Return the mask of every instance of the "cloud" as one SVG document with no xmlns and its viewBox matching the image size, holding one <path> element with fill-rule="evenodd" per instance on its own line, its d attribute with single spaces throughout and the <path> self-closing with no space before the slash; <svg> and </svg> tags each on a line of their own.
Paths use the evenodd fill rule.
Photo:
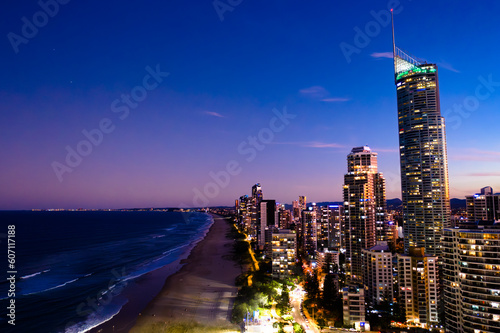
<svg viewBox="0 0 500 333">
<path fill-rule="evenodd" d="M 500 177 L 500 172 L 483 172 L 481 173 L 470 173 L 465 176 L 474 177 Z"/>
<path fill-rule="evenodd" d="M 492 155 L 496 156 L 500 156 L 500 151 L 492 151 L 482 150 L 474 148 L 473 148 L 469 150 L 472 152 L 474 152 L 480 154 Z"/>
<path fill-rule="evenodd" d="M 375 52 L 371 54 L 371 57 L 376 58 L 387 58 L 392 59 L 393 57 L 393 53 L 391 52 Z"/>
<path fill-rule="evenodd" d="M 460 71 L 456 69 L 450 64 L 446 62 L 442 61 L 444 62 L 439 62 L 438 65 L 439 67 L 458 73 L 460 73 Z"/>
<path fill-rule="evenodd" d="M 500 152 L 498 151 L 489 151 L 472 148 L 466 150 L 470 153 L 466 154 L 458 155 L 452 155 L 452 160 L 471 161 L 500 161 Z"/>
<path fill-rule="evenodd" d="M 349 98 L 333 97 L 329 97 L 331 98 L 327 98 L 321 99 L 321 101 L 326 102 L 343 102 L 351 100 Z"/>
<path fill-rule="evenodd" d="M 220 114 L 220 113 L 209 111 L 204 111 L 205 114 L 216 117 L 224 118 L 226 117 Z"/>
<path fill-rule="evenodd" d="M 330 94 L 324 87 L 320 86 L 313 86 L 306 88 L 298 90 L 300 94 L 304 96 L 315 100 L 319 100 L 325 102 L 343 102 L 351 100 L 349 98 L 341 97 L 331 97 Z"/>
<path fill-rule="evenodd" d="M 341 144 L 335 143 L 329 143 L 314 141 L 309 141 L 307 142 L 275 142 L 272 144 L 292 145 L 300 146 L 300 147 L 321 148 L 344 148 L 345 146 Z"/>
<path fill-rule="evenodd" d="M 372 148 L 370 149 L 374 152 L 382 152 L 395 153 L 399 152 L 399 149 L 393 148 Z"/>
<path fill-rule="evenodd" d="M 451 160 L 458 161 L 493 161 L 500 160 L 500 158 L 490 157 L 486 156 L 470 155 L 452 155 L 452 156 Z"/>
<path fill-rule="evenodd" d="M 303 95 L 308 97 L 317 99 L 318 98 L 323 98 L 329 95 L 328 91 L 323 87 L 319 86 L 311 86 L 313 87 L 305 88 L 298 91 Z"/>
<path fill-rule="evenodd" d="M 340 144 L 336 143 L 328 143 L 313 141 L 315 142 L 309 142 L 302 145 L 303 147 L 322 148 L 343 148 L 344 146 Z"/>
</svg>

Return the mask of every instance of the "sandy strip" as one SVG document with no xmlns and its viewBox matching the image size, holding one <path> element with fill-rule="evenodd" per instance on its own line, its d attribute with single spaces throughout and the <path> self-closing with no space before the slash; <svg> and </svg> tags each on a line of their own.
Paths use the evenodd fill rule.
<svg viewBox="0 0 500 333">
<path fill-rule="evenodd" d="M 236 294 L 235 279 L 241 272 L 240 266 L 231 259 L 233 240 L 225 237 L 230 230 L 230 225 L 222 218 L 214 214 L 214 223 L 204 239 L 198 243 L 189 256 L 181 270 L 168 278 L 162 290 L 146 308 L 140 314 L 135 325 L 130 332 L 136 333 L 141 332 L 155 322 L 163 322 L 194 321 L 204 324 L 229 324 L 233 301 Z"/>
</svg>

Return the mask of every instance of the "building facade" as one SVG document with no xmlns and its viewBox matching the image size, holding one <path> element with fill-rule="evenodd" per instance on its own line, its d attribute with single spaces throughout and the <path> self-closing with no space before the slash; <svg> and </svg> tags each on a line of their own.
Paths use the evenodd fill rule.
<svg viewBox="0 0 500 333">
<path fill-rule="evenodd" d="M 450 215 L 447 154 L 447 150 L 444 119 L 441 115 L 440 106 L 438 73 L 436 64 L 421 63 L 394 46 L 395 81 L 397 92 L 398 122 L 400 153 L 401 182 L 403 207 L 403 222 L 405 250 L 407 254 L 410 247 L 425 247 L 425 253 L 438 256 L 440 252 L 443 228 L 448 226 Z"/>
<path fill-rule="evenodd" d="M 313 207 L 309 207 L 310 209 L 302 211 L 302 228 L 301 226 L 302 233 L 303 251 L 306 256 L 310 259 L 314 258 L 315 253 L 317 249 L 317 211 Z"/>
<path fill-rule="evenodd" d="M 316 255 L 317 267 L 320 267 L 324 273 L 330 274 L 331 273 L 338 273 L 339 267 L 339 251 L 331 251 L 327 249 L 317 250 Z"/>
<path fill-rule="evenodd" d="M 466 207 L 467 219 L 472 222 L 477 221 L 495 221 L 500 220 L 500 193 L 493 194 L 493 188 L 488 186 L 481 189 L 480 192 L 470 196 L 466 196 Z"/>
<path fill-rule="evenodd" d="M 271 230 L 275 227 L 277 227 L 277 223 L 276 219 L 277 217 L 276 202 L 275 200 L 261 200 L 260 205 L 260 224 L 259 229 L 258 244 L 260 249 L 265 249 L 267 246 L 268 254 L 270 250 L 269 235 L 267 238 L 268 243 L 266 240 L 266 230 Z"/>
<path fill-rule="evenodd" d="M 330 210 L 331 218 L 330 220 L 331 224 L 329 228 L 329 232 L 328 247 L 331 249 L 335 249 L 339 250 L 342 246 L 342 232 L 341 228 L 343 223 L 343 205 L 331 205 L 328 207 Z"/>
<path fill-rule="evenodd" d="M 361 283 L 363 273 L 362 250 L 370 248 L 376 244 L 376 226 L 377 214 L 381 209 L 385 209 L 385 200 L 379 200 L 375 194 L 381 191 L 375 189 L 384 184 L 382 174 L 378 173 L 377 158 L 377 153 L 372 152 L 368 146 L 363 147 L 355 147 L 347 157 L 348 171 L 344 178 L 343 194 L 344 204 L 344 214 L 343 225 L 344 238 L 343 245 L 346 251 L 347 274 L 349 281 Z"/>
<path fill-rule="evenodd" d="M 343 321 L 344 325 L 349 326 L 353 325 L 357 328 L 362 327 L 365 329 L 369 330 L 369 327 L 365 321 L 365 304 L 364 289 L 357 286 L 347 286 L 342 289 L 343 307 Z"/>
<path fill-rule="evenodd" d="M 284 279 L 292 276 L 296 259 L 296 233 L 290 230 L 283 229 L 272 233 L 272 274 L 273 278 Z"/>
<path fill-rule="evenodd" d="M 487 333 L 500 332 L 500 224 L 489 223 L 472 224 L 468 227 L 444 230 L 443 253 L 444 296 L 445 310 L 445 322 L 446 332 L 455 333 Z"/>
<path fill-rule="evenodd" d="M 320 249 L 327 249 L 329 246 L 329 240 L 330 228 L 332 225 L 332 221 L 333 215 L 330 209 L 326 206 L 321 206 L 318 210 L 317 233 L 317 243 L 318 241 L 317 248 Z"/>
<path fill-rule="evenodd" d="M 366 300 L 369 305 L 377 305 L 385 301 L 393 303 L 393 279 L 392 260 L 393 256 L 386 242 L 380 241 L 376 245 L 369 249 L 363 250 L 364 268 L 363 281 L 366 292 Z"/>
<path fill-rule="evenodd" d="M 388 241 L 388 228 L 386 216 L 386 184 L 385 179 L 381 173 L 376 173 L 374 181 L 374 194 L 376 211 L 375 214 L 375 234 L 376 242 L 381 241 Z"/>
<path fill-rule="evenodd" d="M 252 186 L 252 192 L 250 208 L 250 217 L 251 221 L 250 224 L 251 226 L 249 231 L 249 235 L 253 240 L 258 241 L 258 237 L 260 221 L 260 203 L 263 198 L 263 194 L 262 189 L 260 183 L 258 183 Z"/>
<path fill-rule="evenodd" d="M 281 229 L 287 229 L 291 226 L 292 222 L 292 218 L 291 213 L 290 211 L 286 209 L 284 204 L 280 204 L 279 206 L 278 204 L 278 227 Z"/>
<path fill-rule="evenodd" d="M 405 310 L 407 322 L 425 328 L 438 324 L 438 308 L 439 292 L 438 269 L 438 256 L 424 255 L 424 248 L 415 248 L 411 247 L 408 254 L 397 254 L 398 270 L 398 283 L 399 301 Z"/>
<path fill-rule="evenodd" d="M 237 220 L 239 228 L 248 234 L 250 230 L 251 226 L 251 201 L 247 194 L 245 195 L 240 197 L 237 201 Z"/>
</svg>

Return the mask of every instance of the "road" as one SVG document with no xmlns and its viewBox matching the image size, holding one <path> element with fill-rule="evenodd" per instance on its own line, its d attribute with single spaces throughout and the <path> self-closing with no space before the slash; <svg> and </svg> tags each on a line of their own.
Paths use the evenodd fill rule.
<svg viewBox="0 0 500 333">
<path fill-rule="evenodd" d="M 300 306 L 302 302 L 304 293 L 301 287 L 299 287 L 291 293 L 290 296 L 292 308 L 292 315 L 295 321 L 296 322 L 304 327 L 307 333 L 320 333 L 320 330 L 314 325 L 308 322 L 300 310 Z"/>
</svg>

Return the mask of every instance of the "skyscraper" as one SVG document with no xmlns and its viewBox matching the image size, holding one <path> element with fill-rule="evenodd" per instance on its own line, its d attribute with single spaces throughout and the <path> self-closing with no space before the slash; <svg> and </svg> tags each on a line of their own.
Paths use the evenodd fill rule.
<svg viewBox="0 0 500 333">
<path fill-rule="evenodd" d="M 239 226 L 243 231 L 247 233 L 250 231 L 251 225 L 251 201 L 248 195 L 243 195 L 237 200 L 238 204 L 237 209 L 238 222 Z"/>
<path fill-rule="evenodd" d="M 278 230 L 272 233 L 272 274 L 273 278 L 279 278 L 281 279 L 289 277 L 293 274 L 293 270 L 295 265 L 296 255 L 296 233 L 290 230 L 282 229 L 283 230 Z"/>
<path fill-rule="evenodd" d="M 491 333 L 500 331 L 500 255 L 500 224 L 491 222 L 478 222 L 452 229 L 445 229 L 443 245 L 444 296 L 446 324 L 446 332 L 453 333 L 472 332 Z"/>
<path fill-rule="evenodd" d="M 268 248 L 266 249 L 270 251 L 270 236 L 272 232 L 273 228 L 277 227 L 276 214 L 276 200 L 261 200 L 260 205 L 260 221 L 258 239 L 258 244 L 260 249 Z M 266 232 L 268 233 L 268 237 L 266 237 Z"/>
<path fill-rule="evenodd" d="M 376 241 L 388 241 L 388 233 L 389 235 L 388 225 L 386 219 L 386 196 L 385 187 L 386 189 L 385 178 L 379 173 L 375 175 L 375 186 L 374 190 L 375 200 L 376 200 L 375 204 L 377 208 L 375 215 L 376 225 L 375 229 L 376 237 Z"/>
<path fill-rule="evenodd" d="M 472 222 L 477 221 L 493 221 L 500 220 L 500 193 L 493 194 L 493 188 L 488 186 L 481 189 L 480 193 L 475 194 L 470 196 L 466 196 L 466 204 L 467 216 L 468 220 Z"/>
<path fill-rule="evenodd" d="M 251 207 L 250 212 L 251 210 L 251 227 L 249 233 L 251 237 L 255 240 L 257 240 L 258 236 L 260 221 L 260 204 L 263 198 L 263 194 L 262 189 L 260 183 L 258 183 L 252 186 Z"/>
<path fill-rule="evenodd" d="M 424 248 L 417 248 L 411 247 L 408 254 L 397 254 L 398 268 L 399 301 L 404 310 L 407 322 L 426 328 L 438 324 L 438 305 L 439 295 L 438 291 L 439 287 L 438 278 L 438 257 L 424 254 Z"/>
<path fill-rule="evenodd" d="M 427 254 L 439 255 L 441 246 L 440 242 L 444 228 L 448 225 L 450 213 L 445 123 L 440 111 L 440 102 L 437 65 L 423 62 L 407 54 L 395 46 L 393 24 L 393 51 L 397 97 L 400 152 L 401 180 L 403 208 L 403 225 L 405 250 L 407 254 L 410 247 L 424 247 Z"/>
<path fill-rule="evenodd" d="M 365 322 L 365 304 L 364 289 L 357 286 L 347 286 L 342 289 L 343 307 L 343 321 L 344 325 L 354 325 L 357 330 L 369 330 L 369 323 Z"/>
<path fill-rule="evenodd" d="M 342 234 L 343 232 L 341 228 L 343 223 L 344 209 L 342 205 L 331 205 L 329 206 L 331 217 L 330 221 L 331 223 L 329 230 L 329 234 L 328 247 L 334 249 L 332 248 L 339 250 L 342 245 Z"/>
<path fill-rule="evenodd" d="M 289 228 L 291 223 L 292 223 L 292 219 L 290 210 L 285 209 L 285 204 L 279 204 L 278 207 L 278 218 L 277 223 L 279 228 L 282 229 L 287 229 Z"/>
<path fill-rule="evenodd" d="M 332 213 L 328 206 L 322 206 L 318 208 L 317 231 L 317 240 L 318 244 L 317 249 L 324 249 L 329 247 L 329 241 L 330 229 L 332 225 L 333 214 Z"/>
<path fill-rule="evenodd" d="M 306 196 L 299 196 L 299 208 L 301 211 L 306 210 Z"/>
<path fill-rule="evenodd" d="M 362 282 L 363 269 L 362 254 L 362 250 L 372 248 L 376 243 L 376 212 L 380 211 L 376 204 L 382 204 L 385 210 L 385 200 L 378 200 L 376 196 L 377 192 L 386 192 L 375 189 L 379 186 L 383 186 L 384 183 L 382 174 L 378 173 L 377 158 L 377 153 L 372 152 L 368 146 L 362 147 L 355 147 L 347 157 L 348 171 L 344 178 L 343 194 L 344 202 L 344 219 L 343 224 L 344 238 L 343 245 L 346 250 L 346 259 L 348 279 L 352 282 Z"/>
<path fill-rule="evenodd" d="M 303 252 L 309 259 L 314 257 L 315 253 L 317 249 L 317 217 L 318 213 L 314 206 L 309 208 L 309 210 L 302 211 L 302 228 L 301 226 L 302 234 L 302 239 L 303 243 L 302 248 Z"/>
<path fill-rule="evenodd" d="M 363 250 L 364 268 L 364 273 L 363 278 L 365 287 L 366 295 L 365 297 L 368 304 L 373 305 L 379 304 L 385 301 L 392 302 L 393 298 L 393 273 L 392 260 L 393 256 L 386 241 L 378 241 L 376 246 Z"/>
</svg>

